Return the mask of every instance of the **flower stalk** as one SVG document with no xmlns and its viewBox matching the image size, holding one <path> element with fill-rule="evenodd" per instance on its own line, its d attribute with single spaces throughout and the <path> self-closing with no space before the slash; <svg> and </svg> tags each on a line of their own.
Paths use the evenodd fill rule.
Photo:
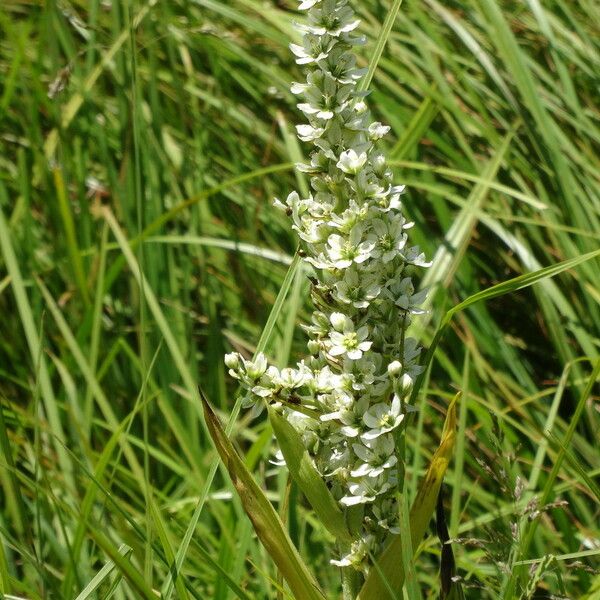
<svg viewBox="0 0 600 600">
<path fill-rule="evenodd" d="M 367 572 L 370 556 L 379 552 L 387 535 L 399 532 L 397 496 L 402 486 L 403 461 L 399 441 L 415 377 L 421 372 L 417 361 L 420 349 L 416 341 L 405 334 L 413 316 L 420 314 L 426 291 L 415 291 L 413 273 L 428 264 L 419 248 L 409 244 L 407 231 L 413 226 L 403 216 L 401 199 L 405 186 L 394 185 L 384 154 L 378 149 L 379 142 L 389 131 L 389 127 L 372 120 L 365 101 L 367 94 L 356 87 L 367 70 L 358 68 L 354 47 L 365 41 L 354 32 L 360 23 L 347 0 L 303 0 L 299 8 L 306 13 L 306 23 L 296 25 L 303 35 L 302 44 L 290 45 L 298 63 L 307 69 L 306 81 L 291 87 L 308 122 L 297 126 L 298 137 L 313 146 L 309 161 L 296 167 L 310 177 L 311 193 L 306 199 L 293 190 L 284 201 L 276 200 L 274 204 L 289 215 L 302 247 L 304 260 L 313 269 L 311 296 L 314 306 L 311 323 L 304 327 L 308 336 L 308 356 L 293 368 L 276 369 L 262 354 L 252 362 L 235 353 L 226 356 L 226 365 L 245 390 L 244 406 L 270 404 L 297 430 L 318 472 L 349 519 L 359 513 L 360 521 L 351 544 L 332 563 L 344 569 L 344 586 L 355 593 L 356 579 L 349 570 Z"/>
</svg>

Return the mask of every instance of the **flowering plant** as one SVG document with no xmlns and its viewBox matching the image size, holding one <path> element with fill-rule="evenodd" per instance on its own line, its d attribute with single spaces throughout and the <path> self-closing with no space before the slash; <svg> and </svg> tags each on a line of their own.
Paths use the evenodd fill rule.
<svg viewBox="0 0 600 600">
<path fill-rule="evenodd" d="M 403 217 L 401 198 L 405 187 L 392 184 L 392 173 L 376 143 L 389 132 L 389 127 L 371 120 L 364 94 L 356 86 L 366 70 L 357 68 L 353 47 L 364 40 L 354 33 L 360 22 L 346 0 L 303 0 L 299 9 L 308 11 L 306 24 L 296 25 L 303 34 L 302 45 L 290 44 L 298 64 L 307 66 L 307 82 L 293 84 L 291 90 L 303 100 L 297 105 L 309 122 L 296 127 L 300 139 L 313 145 L 309 163 L 296 166 L 310 177 L 312 192 L 307 199 L 293 191 L 284 202 L 276 200 L 275 205 L 287 212 L 300 239 L 304 258 L 314 271 L 311 293 L 315 308 L 310 325 L 306 327 L 309 355 L 292 369 L 269 366 L 263 354 L 252 362 L 235 353 L 226 356 L 226 364 L 245 390 L 244 404 L 266 403 L 277 408 L 301 435 L 304 445 L 335 498 L 344 508 L 361 507 L 362 519 L 354 541 L 333 564 L 367 570 L 369 553 L 379 550 L 389 531 L 398 533 L 398 462 L 397 443 L 415 377 L 419 374 L 417 342 L 405 335 L 413 315 L 420 314 L 426 291 L 416 292 L 411 278 L 415 269 L 429 266 L 418 247 L 409 245 L 407 231 L 413 225 Z"/>
</svg>

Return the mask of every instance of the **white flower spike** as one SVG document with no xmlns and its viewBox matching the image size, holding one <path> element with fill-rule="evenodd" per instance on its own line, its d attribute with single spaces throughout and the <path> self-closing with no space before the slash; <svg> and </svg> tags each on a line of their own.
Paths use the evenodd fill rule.
<svg viewBox="0 0 600 600">
<path fill-rule="evenodd" d="M 363 93 L 356 89 L 366 70 L 357 68 L 353 47 L 364 40 L 353 33 L 360 24 L 348 0 L 301 0 L 299 10 L 307 11 L 305 24 L 296 26 L 303 36 L 302 43 L 290 45 L 297 62 L 308 70 L 306 82 L 293 84 L 291 90 L 300 100 L 298 107 L 308 122 L 296 126 L 299 139 L 313 145 L 309 161 L 296 167 L 310 176 L 311 193 L 307 199 L 292 191 L 285 202 L 275 200 L 276 206 L 286 211 L 302 243 L 304 260 L 314 268 L 311 295 L 315 306 L 311 324 L 307 325 L 309 356 L 292 369 L 271 368 L 261 353 L 253 362 L 231 353 L 224 358 L 230 373 L 245 388 L 244 405 L 268 402 L 295 427 L 316 467 L 343 509 L 361 504 L 364 514 L 362 530 L 333 565 L 368 570 L 369 554 L 380 550 L 389 532 L 399 533 L 397 494 L 399 484 L 397 442 L 406 414 L 414 409 L 408 403 L 414 380 L 421 370 L 417 362 L 420 350 L 416 341 L 405 336 L 412 317 L 421 313 L 426 291 L 417 291 L 411 276 L 429 264 L 420 249 L 409 244 L 407 231 L 412 225 L 402 215 L 403 185 L 394 185 L 384 154 L 376 146 L 391 128 L 371 118 Z"/>
</svg>

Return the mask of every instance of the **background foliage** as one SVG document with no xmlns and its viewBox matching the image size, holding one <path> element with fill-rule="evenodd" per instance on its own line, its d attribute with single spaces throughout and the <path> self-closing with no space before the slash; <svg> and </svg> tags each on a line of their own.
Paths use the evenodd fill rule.
<svg viewBox="0 0 600 600">
<path fill-rule="evenodd" d="M 57 1 L 7 0 L 0 9 L 0 389 L 1 401 L 0 592 L 36 598 L 151 598 L 154 589 L 174 598 L 275 598 L 278 576 L 258 543 L 224 472 L 219 468 L 202 419 L 196 386 L 199 382 L 226 421 L 236 395 L 221 359 L 230 348 L 253 353 L 296 249 L 286 218 L 271 208 L 271 200 L 307 183 L 294 177 L 292 164 L 302 155 L 291 126 L 299 120 L 288 84 L 301 76 L 288 50 L 295 3 L 287 0 Z M 394 132 L 388 150 L 399 182 L 407 183 L 406 212 L 416 223 L 412 237 L 436 260 L 424 283 L 432 287 L 428 313 L 415 332 L 427 345 L 446 309 L 494 283 L 597 249 L 600 237 L 600 6 L 596 1 L 406 0 L 391 32 L 374 79 L 371 108 Z M 600 598 L 598 357 L 600 344 L 600 263 L 597 259 L 508 297 L 475 304 L 457 316 L 437 352 L 410 441 L 409 487 L 413 492 L 439 437 L 443 412 L 456 389 L 463 390 L 457 453 L 446 480 L 445 507 L 457 565 L 468 598 Z M 232 434 L 325 589 L 334 597 L 340 587 L 325 529 L 316 522 L 283 472 L 272 466 L 272 433 L 267 421 L 244 415 L 232 424 Z M 310 316 L 305 272 L 298 270 L 277 309 L 266 349 L 281 366 L 303 353 L 304 338 L 298 326 Z M 416 572 L 424 598 L 438 597 L 440 544 L 433 534 L 422 544 Z M 362 51 L 366 65 L 391 2 L 366 0 L 356 4 L 369 42 Z M 169 574 L 175 555 L 180 570 L 174 591 Z"/>
</svg>

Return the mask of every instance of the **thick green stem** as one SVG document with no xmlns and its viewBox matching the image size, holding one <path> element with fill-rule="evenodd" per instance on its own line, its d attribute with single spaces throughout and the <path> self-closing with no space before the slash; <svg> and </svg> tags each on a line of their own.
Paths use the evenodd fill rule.
<svg viewBox="0 0 600 600">
<path fill-rule="evenodd" d="M 355 600 L 359 590 L 362 579 L 362 574 L 351 567 L 342 568 L 342 584 L 343 600 Z"/>
</svg>

